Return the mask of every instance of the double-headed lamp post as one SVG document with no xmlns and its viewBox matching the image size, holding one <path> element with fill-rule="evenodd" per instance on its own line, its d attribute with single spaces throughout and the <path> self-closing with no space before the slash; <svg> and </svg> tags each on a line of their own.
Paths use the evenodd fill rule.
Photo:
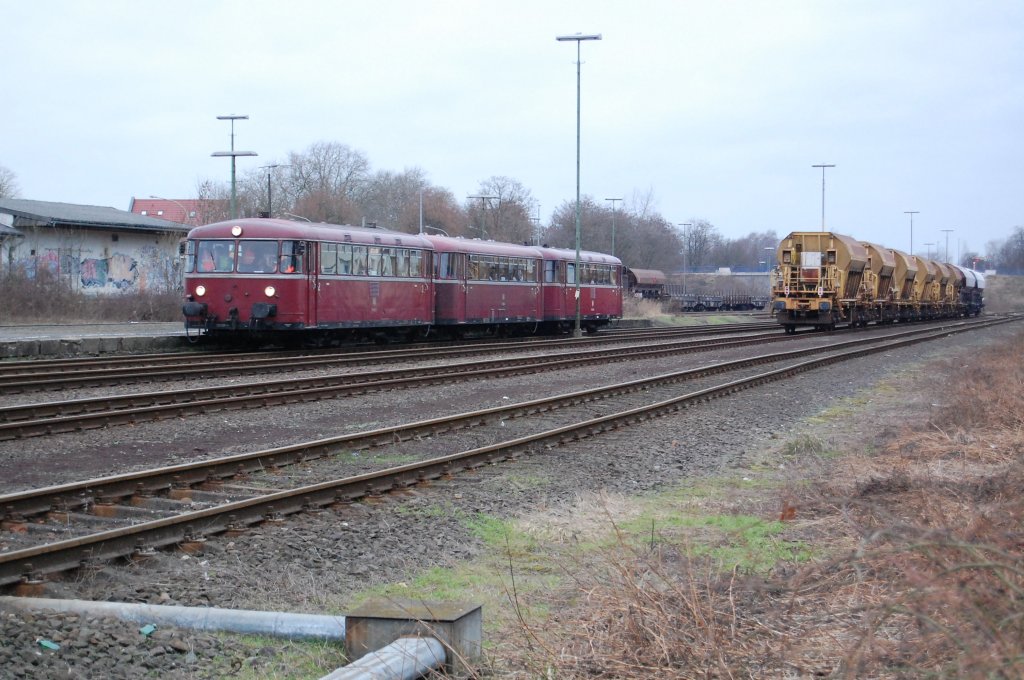
<svg viewBox="0 0 1024 680">
<path fill-rule="evenodd" d="M 230 209 L 230 218 L 234 220 L 237 216 L 236 172 L 236 157 L 241 156 L 257 156 L 258 154 L 252 151 L 235 151 L 234 144 L 234 124 L 235 120 L 247 120 L 250 116 L 230 114 L 231 115 L 217 116 L 217 120 L 227 120 L 231 121 L 231 151 L 212 152 L 211 156 L 216 157 L 231 157 L 231 186 Z"/>
<path fill-rule="evenodd" d="M 578 33 L 571 35 L 556 36 L 556 41 L 575 41 L 577 45 L 577 80 L 576 135 L 576 194 L 575 217 L 575 267 L 574 271 L 575 285 L 575 316 L 574 337 L 582 337 L 580 303 L 580 265 L 581 231 L 580 225 L 581 217 L 580 190 L 580 101 L 581 97 L 580 76 L 580 43 L 583 41 L 602 40 L 601 34 L 583 34 Z"/>
</svg>

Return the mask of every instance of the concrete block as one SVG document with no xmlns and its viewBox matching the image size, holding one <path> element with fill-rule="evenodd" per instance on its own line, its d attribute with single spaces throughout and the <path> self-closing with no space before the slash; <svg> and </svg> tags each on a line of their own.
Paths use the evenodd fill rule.
<svg viewBox="0 0 1024 680">
<path fill-rule="evenodd" d="M 383 648 L 401 637 L 412 636 L 433 637 L 440 641 L 447 651 L 448 661 L 445 670 L 453 676 L 471 675 L 480 661 L 482 650 L 482 609 L 481 605 L 396 599 L 390 600 L 370 601 L 346 615 L 346 649 L 349 660 L 353 661 L 372 651 Z"/>
</svg>

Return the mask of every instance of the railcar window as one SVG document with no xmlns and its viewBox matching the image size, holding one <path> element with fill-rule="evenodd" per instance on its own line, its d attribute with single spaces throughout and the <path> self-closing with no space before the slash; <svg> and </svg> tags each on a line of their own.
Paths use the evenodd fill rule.
<svg viewBox="0 0 1024 680">
<path fill-rule="evenodd" d="M 294 241 L 285 241 L 281 242 L 280 271 L 283 273 L 302 273 L 303 269 L 302 264 L 302 260 L 303 248 L 300 242 Z"/>
<path fill-rule="evenodd" d="M 347 244 L 339 244 L 337 251 L 337 272 L 344 275 L 352 273 L 352 246 Z"/>
<path fill-rule="evenodd" d="M 338 252 L 339 244 L 333 243 L 322 243 L 320 255 L 320 272 L 323 274 L 334 274 L 338 273 Z"/>
<path fill-rule="evenodd" d="M 409 277 L 420 278 L 423 276 L 423 251 L 417 250 L 409 250 Z"/>
<path fill-rule="evenodd" d="M 386 248 L 381 250 L 379 275 L 388 277 L 396 275 L 396 259 L 395 252 L 391 249 Z"/>
<path fill-rule="evenodd" d="M 566 284 L 575 284 L 576 282 L 575 262 L 571 263 L 567 262 L 566 265 Z"/>
<path fill-rule="evenodd" d="M 468 262 L 467 280 L 476 280 L 537 282 L 537 270 L 536 261 L 529 258 L 502 256 L 474 255 L 467 256 Z M 441 253 L 438 259 L 436 274 L 439 278 L 455 278 L 459 275 L 456 266 L 457 261 L 455 254 Z"/>
<path fill-rule="evenodd" d="M 234 267 L 235 245 L 233 241 L 221 240 L 212 240 L 208 241 L 199 241 L 197 251 L 197 258 L 199 270 L 205 272 L 225 273 L 233 271 Z"/>
<path fill-rule="evenodd" d="M 351 247 L 352 249 L 352 274 L 360 276 L 365 275 L 367 271 L 368 253 L 367 246 L 355 245 Z"/>
<path fill-rule="evenodd" d="M 554 260 L 544 260 L 544 283 L 555 283 L 559 281 L 558 274 L 558 262 Z"/>
<path fill-rule="evenodd" d="M 456 279 L 460 277 L 460 269 L 459 264 L 461 261 L 461 254 L 455 253 L 442 252 L 438 254 L 435 260 L 435 277 L 439 279 Z"/>
<path fill-rule="evenodd" d="M 276 241 L 261 240 L 257 241 L 240 241 L 237 248 L 238 252 L 237 272 L 242 273 L 271 273 L 276 272 L 276 266 L 278 251 L 278 245 Z"/>
<path fill-rule="evenodd" d="M 196 245 L 195 241 L 190 240 L 186 242 L 185 257 L 185 272 L 190 273 L 195 271 L 196 255 Z"/>
<path fill-rule="evenodd" d="M 381 269 L 381 249 L 378 247 L 370 247 L 368 250 L 368 260 L 367 275 L 372 276 L 379 276 Z"/>
<path fill-rule="evenodd" d="M 409 277 L 409 273 L 410 251 L 407 249 L 398 249 L 395 256 L 396 266 L 395 274 L 400 277 Z"/>
</svg>

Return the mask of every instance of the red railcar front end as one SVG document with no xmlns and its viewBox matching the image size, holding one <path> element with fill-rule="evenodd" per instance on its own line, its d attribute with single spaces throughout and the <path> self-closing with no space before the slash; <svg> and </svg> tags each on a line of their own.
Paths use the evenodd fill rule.
<svg viewBox="0 0 1024 680">
<path fill-rule="evenodd" d="M 199 227 L 191 231 L 186 244 L 184 317 L 187 329 L 197 329 L 216 335 L 245 333 L 270 334 L 316 332 L 326 337 L 356 336 L 375 337 L 381 333 L 403 336 L 433 325 L 433 290 L 429 272 L 432 256 L 432 245 L 417 236 L 379 229 L 303 223 L 270 219 L 241 219 Z"/>
</svg>

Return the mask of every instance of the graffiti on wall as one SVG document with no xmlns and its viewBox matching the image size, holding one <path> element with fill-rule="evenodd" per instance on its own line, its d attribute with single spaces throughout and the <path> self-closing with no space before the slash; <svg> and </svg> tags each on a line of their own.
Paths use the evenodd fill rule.
<svg viewBox="0 0 1024 680">
<path fill-rule="evenodd" d="M 13 269 L 29 279 L 34 280 L 39 272 L 48 273 L 57 277 L 60 271 L 60 261 L 58 252 L 55 250 L 47 250 L 41 254 L 27 257 L 17 258 L 13 261 Z"/>
<path fill-rule="evenodd" d="M 144 249 L 142 263 L 125 253 L 115 253 L 105 258 L 84 258 L 73 262 L 61 257 L 56 250 L 50 250 L 31 256 L 14 259 L 12 269 L 30 280 L 34 280 L 41 274 L 48 274 L 56 278 L 78 279 L 78 285 L 93 292 L 135 290 L 142 292 L 174 289 L 179 267 L 175 258 L 156 248 Z"/>
<path fill-rule="evenodd" d="M 138 264 L 135 259 L 122 253 L 116 253 L 107 258 L 86 258 L 81 261 L 81 270 L 80 281 L 82 286 L 86 288 L 102 288 L 109 287 L 119 290 L 126 290 L 132 288 L 136 283 L 139 277 Z"/>
</svg>

